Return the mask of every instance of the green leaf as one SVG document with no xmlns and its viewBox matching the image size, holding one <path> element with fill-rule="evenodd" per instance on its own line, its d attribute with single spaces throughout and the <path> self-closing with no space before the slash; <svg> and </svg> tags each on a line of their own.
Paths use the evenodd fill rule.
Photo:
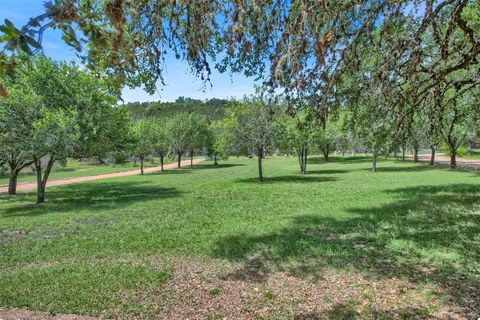
<svg viewBox="0 0 480 320">
<path fill-rule="evenodd" d="M 14 25 L 9 19 L 5 19 L 5 23 L 6 27 L 8 27 L 9 29 L 13 29 L 11 28 L 15 29 Z"/>
<path fill-rule="evenodd" d="M 42 45 L 36 41 L 33 37 L 26 37 L 28 42 L 28 44 L 37 49 L 41 49 L 42 47 Z"/>
<path fill-rule="evenodd" d="M 32 54 L 32 52 L 29 46 L 28 47 L 27 38 L 24 36 L 20 36 L 17 41 L 17 43 L 21 50 L 30 55 Z"/>
</svg>

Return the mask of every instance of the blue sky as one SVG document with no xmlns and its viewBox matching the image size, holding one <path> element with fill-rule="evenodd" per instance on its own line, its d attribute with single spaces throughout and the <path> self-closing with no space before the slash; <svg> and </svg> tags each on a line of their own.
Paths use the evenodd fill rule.
<svg viewBox="0 0 480 320">
<path fill-rule="evenodd" d="M 192 75 L 186 62 L 177 60 L 173 57 L 166 57 L 165 82 L 167 86 L 157 85 L 158 93 L 151 96 L 145 92 L 140 88 L 132 89 L 126 88 L 123 90 L 122 97 L 125 102 L 138 101 L 172 101 L 181 96 L 190 97 L 198 99 L 221 98 L 228 98 L 232 97 L 239 98 L 246 94 L 251 94 L 255 91 L 254 87 L 255 83 L 253 79 L 237 74 L 232 75 L 215 72 L 211 77 L 211 82 L 213 86 L 208 85 L 204 86 L 201 80 Z M 0 20 L 3 24 L 4 19 L 9 19 L 17 26 L 22 26 L 28 21 L 29 17 L 36 16 L 43 12 L 43 0 L 0 0 Z M 47 56 L 57 60 L 78 61 L 73 50 L 63 43 L 58 32 L 49 29 L 44 35 L 43 40 L 44 51 Z"/>
</svg>

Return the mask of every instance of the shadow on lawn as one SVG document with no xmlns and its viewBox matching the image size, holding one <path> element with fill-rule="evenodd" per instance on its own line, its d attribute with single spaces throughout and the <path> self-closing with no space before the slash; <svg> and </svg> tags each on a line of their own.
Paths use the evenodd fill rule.
<svg viewBox="0 0 480 320">
<path fill-rule="evenodd" d="M 203 164 L 201 163 L 197 165 L 194 165 L 194 169 L 200 169 L 198 170 L 209 169 L 217 169 L 230 168 L 234 167 L 245 166 L 245 164 L 236 164 L 220 163 L 216 165 L 212 164 Z"/>
<path fill-rule="evenodd" d="M 327 169 L 323 170 L 307 170 L 307 175 L 310 174 L 321 174 L 319 175 L 328 174 L 340 174 L 349 173 L 350 171 L 350 170 L 332 169 Z"/>
<path fill-rule="evenodd" d="M 402 163 L 406 165 L 402 166 L 398 166 L 394 167 L 384 166 L 382 166 L 381 162 L 377 167 L 377 172 L 381 173 L 382 172 L 420 172 L 432 170 L 437 170 L 441 167 L 435 166 L 429 166 L 428 164 L 422 163 L 418 163 L 397 161 L 396 163 Z M 371 171 L 370 167 L 366 168 L 363 168 L 360 170 L 365 171 Z"/>
<path fill-rule="evenodd" d="M 316 277 L 321 268 L 345 269 L 353 268 L 380 277 L 404 277 L 415 282 L 434 283 L 442 287 L 451 297 L 453 302 L 472 315 L 480 316 L 480 248 L 478 244 L 480 231 L 480 217 L 476 212 L 480 206 L 480 189 L 479 185 L 458 184 L 445 186 L 424 186 L 386 190 L 397 200 L 381 207 L 367 208 L 350 208 L 351 218 L 320 217 L 308 215 L 294 218 L 290 226 L 272 233 L 252 236 L 247 234 L 225 237 L 216 242 L 212 252 L 213 256 L 239 262 L 245 266 L 236 273 L 248 271 L 247 278 L 261 282 L 267 280 L 269 272 L 282 270 L 301 277 Z M 255 276 L 255 266 L 259 266 L 257 278 Z"/>
<path fill-rule="evenodd" d="M 291 175 L 283 176 L 265 177 L 263 184 L 282 183 L 311 183 L 316 182 L 314 183 L 322 182 L 335 181 L 339 179 L 333 177 L 329 177 L 313 176 L 306 174 L 308 175 Z M 234 181 L 244 183 L 259 183 L 258 177 L 253 177 L 252 178 L 238 179 Z"/>
<path fill-rule="evenodd" d="M 12 216 L 33 216 L 55 212 L 73 212 L 84 209 L 96 210 L 108 208 L 122 207 L 132 203 L 146 200 L 170 198 L 180 196 L 181 192 L 174 188 L 163 188 L 156 186 L 148 186 L 149 182 L 115 182 L 112 181 L 103 183 L 82 183 L 62 186 L 46 190 L 46 199 L 47 203 L 40 205 L 33 204 L 34 198 L 31 194 L 20 195 L 10 198 L 6 196 L 0 197 L 0 201 L 15 201 L 22 204 L 5 209 L 0 215 L 5 217 Z"/>
<path fill-rule="evenodd" d="M 333 157 L 329 157 L 329 161 L 327 163 L 324 159 L 324 157 L 320 156 L 313 156 L 308 158 L 308 162 L 307 166 L 308 168 L 308 164 L 318 164 L 339 163 L 354 163 L 369 162 L 371 161 L 371 157 L 360 156 L 348 157 L 350 156 L 343 157 L 339 156 Z"/>
</svg>

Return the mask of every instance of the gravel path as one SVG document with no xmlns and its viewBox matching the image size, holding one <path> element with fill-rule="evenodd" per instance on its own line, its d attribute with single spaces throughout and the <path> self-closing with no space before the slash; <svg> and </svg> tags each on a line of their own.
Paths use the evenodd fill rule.
<svg viewBox="0 0 480 320">
<path fill-rule="evenodd" d="M 52 180 L 47 181 L 47 187 L 50 187 L 78 183 L 88 181 L 127 176 L 138 175 L 140 174 L 140 169 L 133 170 L 119 172 L 104 174 L 71 178 Z M 21 183 L 17 185 L 17 191 L 29 191 L 36 190 L 37 185 L 36 182 L 30 182 L 26 183 Z M 147 173 L 160 171 L 160 167 L 149 167 L 144 169 L 144 172 Z M 173 169 L 177 167 L 177 163 L 172 163 L 164 165 L 164 169 L 167 170 Z M 0 193 L 6 193 L 8 190 L 8 186 L 3 184 L 0 188 Z M 190 165 L 190 160 L 184 160 L 180 163 L 184 166 Z M 194 159 L 193 162 L 195 164 L 205 160 L 206 159 Z"/>
</svg>

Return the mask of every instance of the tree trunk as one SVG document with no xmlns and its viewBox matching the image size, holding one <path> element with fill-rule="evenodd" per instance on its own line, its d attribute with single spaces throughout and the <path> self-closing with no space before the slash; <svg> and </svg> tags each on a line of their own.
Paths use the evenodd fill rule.
<svg viewBox="0 0 480 320">
<path fill-rule="evenodd" d="M 435 146 L 431 146 L 431 156 L 430 160 L 429 165 L 432 166 L 435 164 Z"/>
<path fill-rule="evenodd" d="M 300 173 L 303 174 L 304 174 L 304 153 L 303 148 L 299 148 L 298 150 L 297 148 L 297 156 L 300 168 Z"/>
<path fill-rule="evenodd" d="M 141 175 L 144 175 L 144 158 L 142 157 L 140 157 L 140 163 Z"/>
<path fill-rule="evenodd" d="M 405 161 L 405 157 L 406 149 L 405 147 L 402 147 L 402 161 Z"/>
<path fill-rule="evenodd" d="M 177 156 L 178 156 L 177 161 L 177 168 L 181 168 L 181 153 L 178 153 Z"/>
<path fill-rule="evenodd" d="M 324 160 L 325 162 L 329 162 L 329 154 L 328 150 L 322 149 L 322 152 L 324 156 Z"/>
<path fill-rule="evenodd" d="M 18 173 L 20 173 L 16 170 L 11 170 L 10 172 L 8 188 L 8 194 L 11 195 L 15 195 L 16 193 L 17 183 Z"/>
<path fill-rule="evenodd" d="M 39 158 L 35 157 L 35 160 L 34 160 L 37 178 L 37 195 L 36 204 L 40 204 L 45 202 L 45 191 L 48 178 L 52 168 L 55 161 L 55 157 L 54 156 L 50 156 L 50 158 L 48 162 L 42 177 L 41 158 Z"/>
<path fill-rule="evenodd" d="M 160 164 L 161 172 L 165 171 L 164 170 L 164 156 L 162 153 L 160 156 Z"/>
<path fill-rule="evenodd" d="M 263 151 L 263 148 L 259 148 L 261 149 L 258 149 L 258 155 L 257 153 L 258 161 L 258 172 L 259 182 L 262 183 L 264 182 L 262 166 Z"/>
<path fill-rule="evenodd" d="M 419 149 L 418 146 L 414 146 L 414 162 L 417 163 L 418 163 L 419 159 L 418 157 L 418 153 Z"/>
<path fill-rule="evenodd" d="M 194 151 L 190 152 L 190 167 L 193 168 L 193 155 L 194 157 L 193 152 Z"/>
<path fill-rule="evenodd" d="M 303 164 L 304 162 L 304 174 L 308 173 L 307 172 L 307 163 L 308 157 L 307 159 L 308 155 L 308 148 L 305 148 L 304 159 Z"/>
<path fill-rule="evenodd" d="M 377 156 L 375 152 L 374 152 L 372 160 L 372 172 L 376 172 L 377 170 Z"/>
<path fill-rule="evenodd" d="M 456 154 L 457 148 L 455 146 L 451 145 L 450 146 L 450 154 L 451 152 L 450 159 L 450 168 L 455 169 L 457 167 L 456 160 Z"/>
<path fill-rule="evenodd" d="M 214 165 L 217 166 L 218 164 L 217 159 L 217 155 L 214 155 Z"/>
</svg>

